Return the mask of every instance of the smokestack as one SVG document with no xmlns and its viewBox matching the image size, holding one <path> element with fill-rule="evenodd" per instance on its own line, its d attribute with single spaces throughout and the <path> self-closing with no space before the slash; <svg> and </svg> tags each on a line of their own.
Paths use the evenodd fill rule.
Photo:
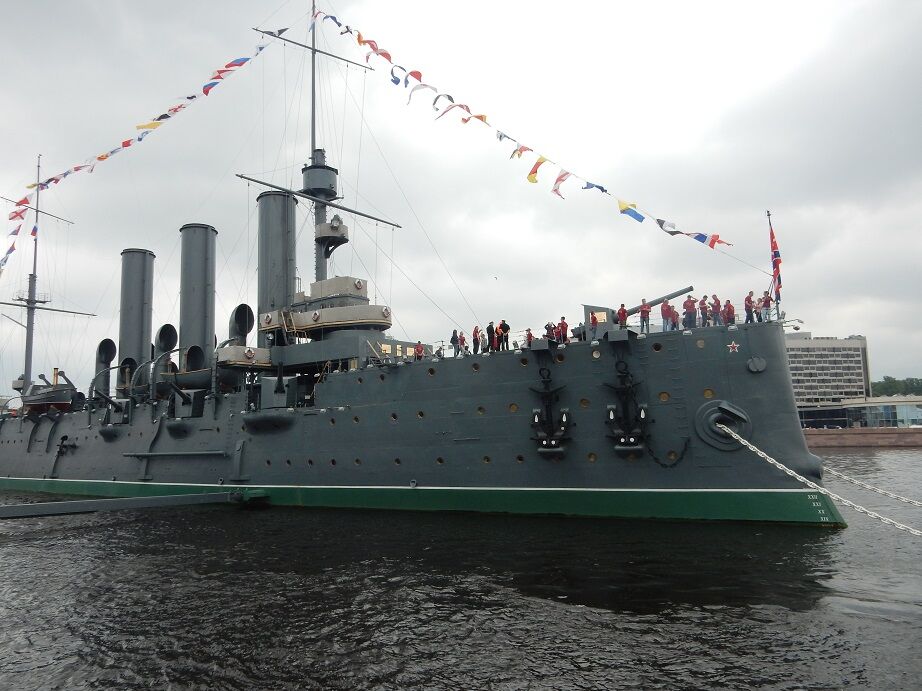
<svg viewBox="0 0 922 691">
<path fill-rule="evenodd" d="M 96 390 L 102 391 L 107 397 L 110 393 L 110 373 L 109 369 L 116 355 L 116 344 L 110 339 L 107 338 L 100 341 L 97 350 L 95 366 L 95 370 L 94 385 L 90 393 L 91 399 L 95 394 Z"/>
<path fill-rule="evenodd" d="M 216 229 L 206 224 L 193 223 L 184 225 L 180 230 L 182 242 L 181 251 L 180 318 L 180 371 L 193 371 L 211 368 L 214 353 L 215 295 L 215 245 Z"/>
<path fill-rule="evenodd" d="M 125 394 L 131 376 L 140 365 L 151 359 L 151 347 L 154 253 L 146 249 L 128 248 L 121 253 L 122 261 L 119 334 L 118 354 L 119 358 L 119 387 Z M 138 382 L 144 384 L 147 378 L 141 375 Z"/>
<path fill-rule="evenodd" d="M 246 343 L 246 337 L 252 329 L 254 325 L 254 315 L 250 307 L 246 304 L 240 304 L 235 308 L 230 317 L 228 331 L 228 339 L 232 341 L 230 345 L 244 346 Z"/>
<path fill-rule="evenodd" d="M 259 211 L 258 220 L 258 296 L 257 315 L 291 306 L 294 299 L 296 271 L 296 250 L 295 215 L 296 201 L 293 196 L 282 192 L 272 190 L 261 193 L 257 198 Z M 260 331 L 257 344 L 261 347 L 266 346 L 266 334 Z"/>
<path fill-rule="evenodd" d="M 154 356 L 155 360 L 176 348 L 178 337 L 175 327 L 168 323 L 161 326 L 157 332 L 154 341 Z M 160 381 L 164 372 L 168 371 L 169 367 L 170 358 L 165 357 L 158 363 L 154 373 L 155 381 Z"/>
</svg>

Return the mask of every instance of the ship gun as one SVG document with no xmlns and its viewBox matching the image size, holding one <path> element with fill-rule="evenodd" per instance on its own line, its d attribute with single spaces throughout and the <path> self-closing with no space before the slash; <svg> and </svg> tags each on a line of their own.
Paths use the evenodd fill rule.
<svg viewBox="0 0 922 691">
<path fill-rule="evenodd" d="M 585 304 L 584 309 L 584 317 L 582 325 L 571 330 L 573 335 L 579 340 L 585 340 L 589 325 L 591 321 L 591 314 L 595 313 L 599 323 L 596 332 L 595 338 L 600 339 L 606 334 L 617 329 L 617 309 L 604 306 Z M 692 293 L 694 289 L 693 285 L 686 287 L 648 301 L 645 303 L 652 308 L 668 300 Z M 629 317 L 640 312 L 641 305 L 637 305 L 626 310 Z"/>
</svg>

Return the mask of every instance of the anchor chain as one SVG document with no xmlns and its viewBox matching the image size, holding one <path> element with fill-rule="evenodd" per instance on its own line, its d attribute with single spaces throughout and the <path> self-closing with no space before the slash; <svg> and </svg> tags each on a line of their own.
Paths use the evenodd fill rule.
<svg viewBox="0 0 922 691">
<path fill-rule="evenodd" d="M 922 538 L 922 531 L 916 529 L 888 518 L 848 500 L 822 487 L 797 473 L 766 454 L 728 427 L 720 423 L 715 423 L 716 427 L 786 474 L 805 484 L 812 489 L 854 509 L 859 512 L 884 523 Z"/>
<path fill-rule="evenodd" d="M 878 488 L 846 475 L 826 466 L 825 471 L 838 478 L 869 490 L 897 500 L 903 502 L 916 506 L 922 507 L 922 502 L 895 494 L 884 489 Z"/>
</svg>

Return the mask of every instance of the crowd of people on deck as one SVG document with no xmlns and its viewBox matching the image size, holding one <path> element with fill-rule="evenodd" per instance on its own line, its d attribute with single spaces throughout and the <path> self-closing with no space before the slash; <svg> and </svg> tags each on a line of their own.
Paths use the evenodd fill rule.
<svg viewBox="0 0 922 691">
<path fill-rule="evenodd" d="M 661 303 L 662 331 L 729 325 L 736 324 L 736 309 L 729 299 L 721 301 L 716 294 L 704 295 L 698 300 L 690 293 L 681 305 L 681 312 L 667 300 Z M 505 351 L 510 349 L 510 326 L 505 319 L 500 319 L 498 324 L 491 320 L 485 329 L 475 324 L 469 339 L 465 332 L 454 329 L 448 342 L 456 356 Z M 771 310 L 775 301 L 766 290 L 761 297 L 754 297 L 754 291 L 749 291 L 744 300 L 745 323 L 772 322 Z M 549 321 L 544 326 L 544 333 L 537 337 L 529 327 L 525 329 L 522 346 L 530 348 L 534 339 L 542 337 L 554 342 L 564 344 L 570 342 L 570 329 L 565 317 L 561 316 L 558 322 Z M 633 311 L 640 316 L 640 332 L 650 334 L 650 316 L 653 308 L 644 297 L 640 306 Z M 590 312 L 586 335 L 592 340 L 596 340 L 600 321 L 596 312 Z M 623 302 L 614 314 L 619 329 L 626 329 L 629 314 Z M 421 360 L 425 354 L 425 348 L 419 340 L 414 348 L 413 355 L 416 360 Z M 432 354 L 440 359 L 445 354 L 440 345 Z M 512 349 L 521 347 L 518 341 L 512 341 Z"/>
<path fill-rule="evenodd" d="M 722 302 L 716 294 L 702 296 L 700 300 L 689 294 L 681 307 L 682 313 L 667 300 L 660 305 L 662 320 L 662 331 L 678 330 L 681 326 L 685 329 L 700 327 L 731 325 L 736 323 L 736 309 L 729 299 Z M 754 296 L 754 291 L 749 291 L 744 300 L 745 323 L 764 322 L 772 321 L 771 310 L 775 300 L 770 296 L 769 291 L 764 291 L 762 296 L 758 298 Z M 641 324 L 641 332 L 645 331 L 643 318 Z M 649 333 L 649 320 L 646 324 L 646 332 Z"/>
</svg>

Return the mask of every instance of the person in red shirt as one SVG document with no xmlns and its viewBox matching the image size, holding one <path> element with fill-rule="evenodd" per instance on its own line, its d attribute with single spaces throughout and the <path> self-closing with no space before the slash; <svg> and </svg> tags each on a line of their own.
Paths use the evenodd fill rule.
<svg viewBox="0 0 922 691">
<path fill-rule="evenodd" d="M 700 325 L 703 327 L 709 326 L 709 309 L 707 301 L 707 297 L 705 294 L 698 303 L 701 321 Z"/>
<path fill-rule="evenodd" d="M 639 311 L 640 315 L 640 333 L 650 333 L 649 328 L 649 317 L 652 309 L 650 305 L 648 305 L 645 298 L 642 301 Z"/>
<path fill-rule="evenodd" d="M 459 334 L 459 339 L 458 348 L 459 354 L 464 355 L 466 354 L 467 347 L 465 334 L 462 330 Z"/>
<path fill-rule="evenodd" d="M 569 343 L 569 336 L 568 325 L 563 315 L 558 325 L 559 331 L 559 342 L 564 343 Z"/>
<path fill-rule="evenodd" d="M 754 323 L 754 314 L 753 316 L 754 306 L 753 291 L 749 291 L 748 295 L 744 298 L 744 308 L 746 316 L 745 324 Z"/>
<path fill-rule="evenodd" d="M 597 329 L 598 325 L 598 319 L 596 314 L 593 310 L 590 314 L 590 324 L 591 340 L 596 340 Z"/>
<path fill-rule="evenodd" d="M 623 330 L 627 328 L 626 324 L 628 315 L 624 303 L 621 303 L 620 307 L 617 311 L 617 316 L 620 330 Z"/>
<path fill-rule="evenodd" d="M 530 328 L 526 328 L 525 336 L 526 338 L 526 347 L 530 348 L 534 337 Z"/>
<path fill-rule="evenodd" d="M 670 307 L 671 330 L 678 330 L 679 324 L 679 313 L 677 309 L 673 307 Z"/>
<path fill-rule="evenodd" d="M 695 326 L 694 319 L 696 312 L 696 304 L 693 296 L 689 294 L 683 304 L 683 325 L 687 330 Z"/>
<path fill-rule="evenodd" d="M 414 347 L 414 352 L 415 360 L 419 361 L 423 359 L 424 347 L 419 340 Z"/>
<path fill-rule="evenodd" d="M 478 354 L 480 345 L 480 326 L 476 324 L 472 332 L 472 346 L 474 354 Z"/>
<path fill-rule="evenodd" d="M 770 296 L 768 291 L 765 291 L 761 300 L 761 316 L 763 322 L 771 322 L 771 306 L 774 301 Z"/>
<path fill-rule="evenodd" d="M 729 325 L 735 324 L 735 309 L 729 299 L 727 299 L 724 306 L 722 315 L 724 324 Z"/>
<path fill-rule="evenodd" d="M 714 293 L 712 296 L 713 301 L 711 305 L 711 313 L 713 321 L 715 326 L 719 326 L 723 324 L 723 321 L 721 317 L 721 311 L 722 307 L 721 302 L 717 296 Z"/>
<path fill-rule="evenodd" d="M 661 304 L 662 327 L 663 332 L 670 330 L 671 324 L 671 316 L 672 308 L 667 299 Z"/>
</svg>

